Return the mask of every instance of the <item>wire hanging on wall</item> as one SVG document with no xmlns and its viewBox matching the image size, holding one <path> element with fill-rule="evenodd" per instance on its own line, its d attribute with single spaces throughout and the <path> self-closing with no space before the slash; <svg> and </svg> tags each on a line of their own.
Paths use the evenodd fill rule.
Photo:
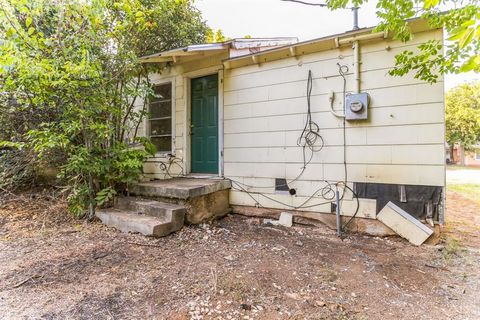
<svg viewBox="0 0 480 320">
<path fill-rule="evenodd" d="M 345 119 L 343 119 L 343 127 L 344 157 L 343 161 L 345 172 L 344 181 L 340 181 L 335 183 L 323 180 L 326 184 L 312 193 L 304 202 L 296 206 L 283 202 L 261 192 L 251 192 L 246 188 L 265 189 L 270 189 L 274 186 L 253 186 L 231 179 L 233 189 L 245 193 L 254 201 L 256 206 L 260 207 L 264 207 L 255 196 L 263 198 L 294 210 L 312 208 L 323 205 L 335 203 L 335 194 L 337 190 L 341 192 L 340 200 L 343 202 L 347 190 L 351 192 L 356 203 L 356 208 L 354 214 L 342 228 L 344 231 L 356 216 L 359 210 L 359 200 L 354 190 L 347 185 L 346 146 L 346 126 Z M 304 173 L 314 157 L 314 153 L 321 151 L 325 147 L 325 142 L 323 138 L 320 134 L 320 126 L 312 119 L 311 104 L 311 97 L 313 89 L 313 74 L 309 69 L 307 81 L 307 115 L 304 127 L 300 135 L 297 140 L 297 145 L 302 148 L 303 164 L 300 173 L 293 179 L 287 182 L 287 185 L 298 180 Z M 345 104 L 346 88 L 346 73 L 348 73 L 348 66 L 337 63 L 339 75 L 343 78 L 343 105 Z M 324 200 L 320 202 L 312 201 L 316 196 L 320 196 Z"/>
<path fill-rule="evenodd" d="M 310 69 L 308 72 L 307 89 L 307 117 L 304 128 L 300 136 L 297 141 L 297 145 L 301 147 L 303 152 L 303 165 L 301 173 L 293 180 L 289 182 L 295 181 L 301 177 L 306 169 L 307 165 L 312 161 L 314 153 L 322 150 L 325 144 L 323 137 L 319 134 L 320 129 L 317 123 L 312 120 L 311 107 L 311 96 L 313 88 L 313 77 L 312 72 Z M 309 157 L 307 161 L 307 150 L 311 152 Z"/>
<path fill-rule="evenodd" d="M 347 166 L 346 155 L 346 143 L 347 145 L 346 136 L 346 118 L 344 115 L 342 120 L 343 124 L 343 153 L 344 175 L 344 182 L 346 185 L 348 178 Z M 346 89 L 346 74 L 349 70 L 347 65 L 342 65 L 339 63 L 337 63 L 339 69 L 339 73 L 343 80 L 343 101 L 344 113 L 345 111 Z"/>
<path fill-rule="evenodd" d="M 164 178 L 172 178 L 185 176 L 184 172 L 183 163 L 183 159 L 177 157 L 173 155 L 169 155 L 168 161 L 167 163 L 163 162 L 159 163 L 160 170 L 165 174 Z M 176 174 L 172 174 L 171 169 L 175 166 L 178 168 L 180 172 Z"/>
<path fill-rule="evenodd" d="M 308 165 L 312 160 L 315 153 L 320 151 L 324 148 L 325 144 L 323 137 L 320 134 L 320 129 L 317 123 L 312 120 L 311 105 L 311 98 L 313 87 L 313 75 L 310 69 L 308 73 L 306 93 L 307 101 L 307 116 L 303 130 L 297 140 L 297 145 L 302 148 L 303 162 L 300 173 L 293 179 L 287 181 L 286 185 L 277 185 L 277 187 L 287 186 L 296 181 L 303 175 Z M 242 187 L 261 189 L 270 189 L 274 186 L 254 186 L 231 180 Z M 308 151 L 310 151 L 310 155 L 307 155 Z"/>
</svg>

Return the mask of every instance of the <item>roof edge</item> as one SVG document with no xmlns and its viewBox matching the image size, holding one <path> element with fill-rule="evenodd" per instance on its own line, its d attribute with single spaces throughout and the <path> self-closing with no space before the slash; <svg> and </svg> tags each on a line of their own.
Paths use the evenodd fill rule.
<svg viewBox="0 0 480 320">
<path fill-rule="evenodd" d="M 236 42 L 243 43 L 248 43 L 269 42 L 292 43 L 298 43 L 298 37 L 277 37 L 265 38 L 236 38 L 227 40 L 223 42 L 210 43 L 200 44 L 196 44 L 178 48 L 160 52 L 149 55 L 143 56 L 139 58 L 141 62 L 155 62 L 161 58 L 165 58 L 166 59 L 170 57 L 188 55 L 184 53 L 193 53 L 198 52 L 213 51 L 218 50 L 218 51 L 231 49 L 229 48 L 234 47 Z"/>
<path fill-rule="evenodd" d="M 298 47 L 306 46 L 318 43 L 331 41 L 333 40 L 357 37 L 355 36 L 374 34 L 373 32 L 376 26 L 372 26 L 355 30 L 351 30 L 346 32 L 334 34 L 322 37 L 299 42 L 294 44 L 291 44 L 274 48 L 268 49 L 260 52 L 256 52 L 251 54 L 234 57 L 223 60 L 224 63 L 226 63 L 248 59 L 252 60 L 259 56 L 262 56 L 288 49 L 290 50 L 290 48 L 294 49 Z M 433 27 L 429 26 L 427 21 L 420 17 L 407 20 L 407 23 L 413 28 L 412 33 L 417 33 L 430 30 L 435 30 L 441 28 Z M 384 38 L 388 38 L 389 34 L 385 34 Z"/>
</svg>

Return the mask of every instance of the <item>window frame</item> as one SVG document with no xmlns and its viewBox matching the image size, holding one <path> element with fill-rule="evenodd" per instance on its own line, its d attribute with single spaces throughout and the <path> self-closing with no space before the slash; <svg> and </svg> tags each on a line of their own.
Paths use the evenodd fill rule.
<svg viewBox="0 0 480 320">
<path fill-rule="evenodd" d="M 147 116 L 145 117 L 146 125 L 146 135 L 150 140 L 152 136 L 153 137 L 169 136 L 171 137 L 170 141 L 171 145 L 170 151 L 157 151 L 155 157 L 166 157 L 171 154 L 171 155 L 175 156 L 176 149 L 175 148 L 175 103 L 176 99 L 175 90 L 175 78 L 167 78 L 155 81 L 151 81 L 152 87 L 170 84 L 171 88 L 171 96 L 170 100 L 171 108 L 171 117 L 150 118 L 150 104 L 149 97 L 147 97 L 148 102 L 147 111 Z M 166 119 L 170 118 L 171 122 L 171 131 L 169 135 L 151 135 L 151 121 Z"/>
</svg>

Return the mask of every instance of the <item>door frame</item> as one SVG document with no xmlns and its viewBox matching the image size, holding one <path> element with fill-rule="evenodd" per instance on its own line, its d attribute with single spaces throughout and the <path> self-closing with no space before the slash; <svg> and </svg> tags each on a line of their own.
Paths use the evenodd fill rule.
<svg viewBox="0 0 480 320">
<path fill-rule="evenodd" d="M 186 156 L 184 161 L 185 173 L 188 174 L 192 173 L 191 170 L 191 92 L 191 83 L 192 79 L 217 74 L 218 76 L 218 160 L 218 177 L 224 177 L 224 96 L 223 91 L 224 87 L 223 85 L 224 73 L 222 67 L 212 67 L 189 72 L 183 74 L 184 86 L 184 96 L 186 100 L 186 110 L 184 120 L 184 151 Z"/>
</svg>

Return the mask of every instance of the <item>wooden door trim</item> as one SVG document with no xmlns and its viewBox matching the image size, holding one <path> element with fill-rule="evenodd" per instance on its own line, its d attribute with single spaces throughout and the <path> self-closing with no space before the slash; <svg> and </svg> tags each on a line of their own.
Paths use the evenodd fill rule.
<svg viewBox="0 0 480 320">
<path fill-rule="evenodd" d="M 185 156 L 183 161 L 186 175 L 191 173 L 191 134 L 190 130 L 191 118 L 191 79 L 216 74 L 218 74 L 218 142 L 219 162 L 218 176 L 223 177 L 224 173 L 224 106 L 223 79 L 224 77 L 223 66 L 216 66 L 212 67 L 185 73 L 183 74 L 184 86 L 184 97 L 186 101 L 185 113 L 183 121 L 184 133 L 184 145 L 183 147 Z"/>
</svg>

